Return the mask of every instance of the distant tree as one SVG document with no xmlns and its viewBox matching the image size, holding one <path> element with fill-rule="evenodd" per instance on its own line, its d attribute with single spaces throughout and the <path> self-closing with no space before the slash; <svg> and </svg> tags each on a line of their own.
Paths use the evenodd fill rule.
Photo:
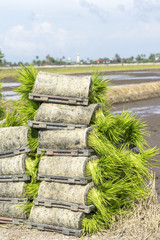
<svg viewBox="0 0 160 240">
<path fill-rule="evenodd" d="M 148 59 L 150 62 L 155 62 L 156 58 L 155 54 L 153 54 L 151 53 Z"/>
<path fill-rule="evenodd" d="M 156 53 L 155 56 L 155 60 L 159 62 L 160 62 L 160 53 Z"/>
<path fill-rule="evenodd" d="M 137 55 L 136 60 L 138 62 L 140 62 L 144 59 L 140 56 L 142 55 Z"/>
<path fill-rule="evenodd" d="M 0 49 L 0 64 L 2 64 L 2 60 L 4 57 L 4 55 L 1 51 Z"/>
<path fill-rule="evenodd" d="M 140 54 L 142 55 L 138 55 L 136 58 L 137 62 L 148 62 L 148 59 L 146 59 L 146 55 L 144 54 Z"/>
<path fill-rule="evenodd" d="M 110 63 L 110 59 L 106 57 L 103 59 L 104 63 Z"/>
<path fill-rule="evenodd" d="M 128 61 L 131 63 L 135 62 L 134 61 L 134 57 L 132 55 L 129 59 L 128 57 Z"/>
<path fill-rule="evenodd" d="M 19 63 L 18 61 L 18 64 L 19 66 L 24 64 L 23 63 L 21 60 Z"/>
<path fill-rule="evenodd" d="M 119 54 L 115 54 L 115 55 L 114 59 L 116 63 L 121 63 L 121 56 L 120 58 Z"/>
<path fill-rule="evenodd" d="M 51 65 L 55 63 L 55 59 L 48 54 L 46 57 L 46 62 L 47 64 L 51 64 Z"/>
<path fill-rule="evenodd" d="M 124 58 L 123 61 L 125 63 L 133 63 L 134 61 L 134 57 L 132 56 L 128 58 Z"/>
</svg>

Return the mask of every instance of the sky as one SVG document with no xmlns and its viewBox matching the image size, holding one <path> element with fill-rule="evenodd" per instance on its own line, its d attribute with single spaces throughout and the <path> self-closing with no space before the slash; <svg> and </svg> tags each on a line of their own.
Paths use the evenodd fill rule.
<svg viewBox="0 0 160 240">
<path fill-rule="evenodd" d="M 77 53 L 79 53 L 81 59 L 87 60 L 87 58 L 95 60 L 103 57 L 114 58 L 115 54 L 119 54 L 122 57 L 135 57 L 139 54 L 146 54 L 147 57 L 152 53 L 160 53 L 160 0 L 26 0 L 0 0 L 0 50 L 4 53 L 6 61 L 17 62 L 31 62 L 38 56 L 42 61 L 48 54 L 55 58 L 60 58 L 64 56 L 66 59 L 70 57 L 72 60 L 76 60 Z"/>
</svg>

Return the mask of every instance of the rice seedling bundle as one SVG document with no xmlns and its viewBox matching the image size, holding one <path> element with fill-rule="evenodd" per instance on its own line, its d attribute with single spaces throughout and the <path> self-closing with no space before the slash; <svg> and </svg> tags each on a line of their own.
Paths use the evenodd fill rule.
<svg viewBox="0 0 160 240">
<path fill-rule="evenodd" d="M 152 159 L 157 155 L 158 149 L 150 149 L 143 137 L 149 134 L 146 129 L 146 124 L 130 113 L 125 111 L 119 116 L 110 112 L 109 105 L 106 100 L 107 96 L 108 81 L 104 80 L 99 74 L 95 73 L 92 78 L 92 82 L 86 81 L 84 88 L 82 82 L 76 83 L 76 88 L 71 86 L 70 92 L 67 90 L 70 83 L 70 77 L 65 77 L 63 92 L 63 96 L 88 98 L 90 104 L 86 111 L 86 118 L 84 113 L 84 124 L 91 126 L 92 130 L 87 135 L 87 146 L 86 143 L 86 137 L 80 137 L 77 129 L 75 132 L 75 138 L 80 138 L 73 141 L 72 148 L 75 142 L 82 142 L 83 148 L 89 147 L 93 149 L 97 156 L 85 162 L 85 174 L 78 170 L 64 168 L 64 172 L 57 164 L 57 174 L 63 174 L 65 171 L 73 177 L 75 172 L 81 176 L 92 177 L 94 184 L 87 192 L 84 203 L 87 205 L 95 205 L 96 209 L 87 216 L 79 212 L 74 212 L 64 209 L 57 208 L 33 207 L 30 216 L 30 221 L 36 222 L 38 217 L 42 223 L 54 225 L 58 224 L 70 228 L 79 229 L 82 227 L 84 232 L 93 233 L 107 228 L 114 222 L 119 214 L 126 214 L 133 206 L 134 201 L 145 198 L 151 193 L 146 182 L 151 176 L 149 170 L 150 165 L 148 161 Z M 51 86 L 51 82 L 44 88 L 44 77 L 36 78 L 37 72 L 33 66 L 23 67 L 19 72 L 19 81 L 22 85 L 17 90 L 22 96 L 15 106 L 16 112 L 20 117 L 24 125 L 30 120 L 53 122 L 53 119 L 58 122 L 62 121 L 73 124 L 76 118 L 76 123 L 79 124 L 78 120 L 83 119 L 81 110 L 74 110 L 74 107 L 66 106 L 68 117 L 64 119 L 65 108 L 61 108 L 63 114 L 59 114 L 59 109 L 56 104 L 52 104 L 53 114 L 48 113 L 48 103 L 42 103 L 34 102 L 28 99 L 28 94 L 32 92 L 39 94 L 43 93 L 48 94 L 57 94 L 61 95 L 62 83 L 56 88 Z M 49 165 L 51 174 L 57 161 L 50 158 L 50 165 L 46 156 L 36 154 L 36 150 L 38 146 L 38 131 L 31 128 L 29 138 L 29 145 L 31 149 L 26 161 L 27 174 L 31 175 L 31 181 L 26 187 L 26 195 L 33 201 L 41 192 L 42 187 L 44 183 L 40 183 L 36 178 L 37 172 L 42 173 L 48 173 Z M 56 141 L 55 148 L 69 148 L 72 136 L 68 135 L 69 130 L 60 130 L 68 137 L 63 143 L 62 137 L 58 140 L 60 137 L 58 131 L 52 135 L 52 130 L 49 132 L 39 131 L 39 143 L 40 147 L 44 146 L 47 148 L 53 146 L 53 141 Z M 25 205 L 25 211 L 29 214 L 34 202 Z M 47 186 L 53 186 L 55 192 L 59 183 L 51 183 Z M 71 164 L 73 159 L 68 157 L 63 160 Z M 61 198 L 65 201 L 70 201 L 67 194 Z M 92 105 L 98 106 L 93 112 Z M 87 111 L 91 117 L 87 119 Z M 43 170 L 42 163 L 46 164 Z M 51 79 L 51 73 L 47 75 Z M 101 103 L 102 108 L 99 107 L 99 103 Z M 51 194 L 50 190 L 49 192 L 44 194 Z M 50 138 L 51 142 L 46 141 Z M 75 162 L 79 159 L 74 158 Z M 137 147 L 138 151 L 133 148 Z M 56 217 L 61 215 L 61 218 Z M 77 197 L 76 192 L 73 191 Z"/>
</svg>

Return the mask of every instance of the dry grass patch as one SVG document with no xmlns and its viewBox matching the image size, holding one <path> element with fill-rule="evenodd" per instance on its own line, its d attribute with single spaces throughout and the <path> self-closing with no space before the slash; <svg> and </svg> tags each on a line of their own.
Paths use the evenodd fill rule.
<svg viewBox="0 0 160 240">
<path fill-rule="evenodd" d="M 160 82 L 153 82 L 149 83 L 144 83 L 135 85 L 121 86 L 114 87 L 109 89 L 108 94 L 107 94 L 109 98 L 112 103 L 123 102 L 127 102 L 137 100 L 145 99 L 155 97 L 159 97 L 160 95 Z"/>
<path fill-rule="evenodd" d="M 105 240 L 159 240 L 160 238 L 160 205 L 157 200 L 157 196 L 155 188 L 155 176 L 150 184 L 150 186 L 152 193 L 147 199 L 135 204 L 135 210 L 128 215 L 124 216 L 124 215 L 119 216 L 116 223 L 111 226 L 111 229 L 104 231 L 100 234 L 94 235 L 89 237 L 89 236 L 84 237 L 84 240 L 96 239 Z"/>
</svg>

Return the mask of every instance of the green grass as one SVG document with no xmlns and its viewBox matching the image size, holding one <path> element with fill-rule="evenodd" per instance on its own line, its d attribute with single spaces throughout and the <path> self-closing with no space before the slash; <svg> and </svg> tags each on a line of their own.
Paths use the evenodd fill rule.
<svg viewBox="0 0 160 240">
<path fill-rule="evenodd" d="M 41 69 L 44 71 L 55 73 L 88 73 L 93 73 L 97 69 L 101 72 L 121 71 L 137 70 L 150 69 L 155 69 L 160 68 L 160 64 L 158 65 L 154 65 L 150 64 L 152 65 L 137 65 L 123 66 L 124 65 L 117 66 L 103 66 L 97 65 L 91 66 L 69 67 L 50 69 Z"/>
<path fill-rule="evenodd" d="M 101 72 L 123 71 L 138 70 L 157 69 L 159 69 L 160 68 L 160 64 L 154 65 L 155 64 L 145 65 L 131 65 L 133 64 L 127 65 L 120 64 L 115 66 L 109 65 L 97 65 L 89 66 L 91 65 L 81 66 L 66 66 L 62 67 L 56 66 L 48 68 L 46 67 L 38 67 L 38 71 L 44 71 L 52 73 L 61 74 L 73 74 L 90 73 L 88 74 L 95 72 L 96 69 Z M 17 77 L 17 70 L 16 68 L 14 69 L 1 69 L 0 72 L 0 78 L 3 77 Z"/>
</svg>

